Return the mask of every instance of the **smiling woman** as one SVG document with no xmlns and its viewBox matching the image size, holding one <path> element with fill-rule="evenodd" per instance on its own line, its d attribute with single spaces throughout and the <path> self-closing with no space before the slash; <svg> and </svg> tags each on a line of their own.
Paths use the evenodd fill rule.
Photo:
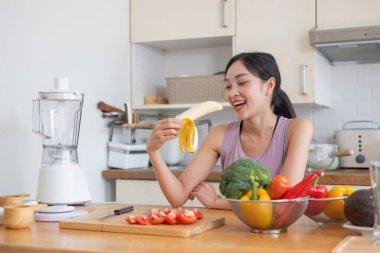
<svg viewBox="0 0 380 253">
<path fill-rule="evenodd" d="M 181 206 L 189 199 L 197 198 L 206 208 L 225 209 L 230 209 L 229 203 L 217 195 L 215 190 L 211 184 L 204 182 L 220 157 L 224 172 L 233 162 L 241 158 L 256 160 L 264 164 L 269 170 L 273 178 L 278 173 L 289 179 L 290 184 L 294 185 L 303 178 L 308 154 L 308 150 L 312 135 L 312 126 L 308 120 L 295 118 L 295 113 L 287 95 L 281 89 L 281 78 L 277 64 L 273 56 L 267 53 L 255 52 L 253 53 L 244 53 L 234 56 L 227 65 L 225 72 L 225 95 L 237 118 L 236 121 L 214 127 L 206 137 L 193 159 L 188 165 L 179 178 L 171 172 L 161 155 L 160 150 L 164 143 L 175 138 L 183 127 L 183 120 L 171 118 L 160 120 L 156 125 L 147 143 L 147 150 L 157 179 L 164 194 L 172 206 Z"/>
</svg>

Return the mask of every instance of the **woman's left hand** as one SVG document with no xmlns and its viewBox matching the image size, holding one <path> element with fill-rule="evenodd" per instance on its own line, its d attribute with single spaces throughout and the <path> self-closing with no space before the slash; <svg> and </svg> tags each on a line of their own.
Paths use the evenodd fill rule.
<svg viewBox="0 0 380 253">
<path fill-rule="evenodd" d="M 214 208 L 216 201 L 220 198 L 217 195 L 213 185 L 211 183 L 201 182 L 200 184 L 196 186 L 190 194 L 188 198 L 192 200 L 196 197 L 206 208 Z"/>
</svg>

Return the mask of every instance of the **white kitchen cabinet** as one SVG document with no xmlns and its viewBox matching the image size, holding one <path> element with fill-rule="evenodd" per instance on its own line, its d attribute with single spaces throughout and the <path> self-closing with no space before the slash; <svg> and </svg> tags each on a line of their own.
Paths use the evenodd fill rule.
<svg viewBox="0 0 380 253">
<path fill-rule="evenodd" d="M 188 108 L 191 104 L 148 105 L 144 105 L 144 96 L 159 96 L 166 97 L 166 77 L 191 76 L 207 76 L 224 70 L 225 66 L 232 55 L 232 37 L 229 38 L 220 38 L 216 39 L 212 38 L 204 39 L 192 40 L 193 44 L 188 44 L 190 40 L 178 41 L 172 45 L 167 43 L 151 45 L 137 43 L 132 45 L 132 99 L 132 106 L 134 110 L 143 109 L 157 109 L 162 110 Z M 177 48 L 180 44 L 182 48 Z"/>
<path fill-rule="evenodd" d="M 191 107 L 192 104 L 144 105 L 144 96 L 166 96 L 166 83 L 165 78 L 169 77 L 192 76 L 207 76 L 224 70 L 227 61 L 232 57 L 233 51 L 232 47 L 235 30 L 235 0 L 142 0 L 131 0 L 131 28 L 132 58 L 131 97 L 133 110 L 153 110 L 163 112 Z"/>
<path fill-rule="evenodd" d="M 131 0 L 131 43 L 188 39 L 211 37 L 230 36 L 235 35 L 235 0 L 149 0 Z"/>
<path fill-rule="evenodd" d="M 380 25 L 380 1 L 378 0 L 317 0 L 317 27 L 326 29 L 331 28 L 342 28 L 363 26 Z"/>
<path fill-rule="evenodd" d="M 328 106 L 330 105 L 330 67 L 326 61 L 319 56 L 309 43 L 309 31 L 315 27 L 315 0 L 237 0 L 236 5 L 236 26 L 235 53 L 254 51 L 259 51 L 271 53 L 276 59 L 279 66 L 282 80 L 281 85 L 282 89 L 286 92 L 294 104 L 308 104 L 313 103 Z"/>
<path fill-rule="evenodd" d="M 170 205 L 163 194 L 157 181 L 155 180 L 132 180 L 116 179 L 116 202 L 127 203 L 139 204 L 146 205 Z M 194 201 L 188 200 L 184 206 L 195 207 L 204 207 L 199 201 L 195 199 Z M 214 186 L 217 194 L 220 194 L 219 189 L 219 183 L 212 183 Z"/>
</svg>

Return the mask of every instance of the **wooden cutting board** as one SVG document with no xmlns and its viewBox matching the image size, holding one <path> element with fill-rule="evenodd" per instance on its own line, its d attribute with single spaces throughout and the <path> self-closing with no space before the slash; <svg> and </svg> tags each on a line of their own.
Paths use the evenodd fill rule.
<svg viewBox="0 0 380 253">
<path fill-rule="evenodd" d="M 204 218 L 193 224 L 187 225 L 175 224 L 177 225 L 169 225 L 165 224 L 159 225 L 138 225 L 136 224 L 132 225 L 125 222 L 124 219 L 129 215 L 134 214 L 141 215 L 151 208 L 148 206 L 134 206 L 135 210 L 132 212 L 103 219 L 98 219 L 103 215 L 114 212 L 112 210 L 128 206 L 127 204 L 113 203 L 107 203 L 103 204 L 98 204 L 85 209 L 90 212 L 88 216 L 73 218 L 69 220 L 61 221 L 59 224 L 60 228 L 84 230 L 109 232 L 128 233 L 140 234 L 159 235 L 181 237 L 189 237 L 223 225 L 225 224 L 225 217 L 208 216 L 206 212 L 200 211 L 204 214 Z M 186 208 L 190 210 L 193 208 Z"/>
<path fill-rule="evenodd" d="M 372 242 L 373 238 L 371 237 L 355 236 L 348 236 L 340 242 L 332 251 L 334 253 L 356 253 L 360 252 L 371 253 L 379 253 L 380 251 L 380 245 L 373 245 Z"/>
</svg>

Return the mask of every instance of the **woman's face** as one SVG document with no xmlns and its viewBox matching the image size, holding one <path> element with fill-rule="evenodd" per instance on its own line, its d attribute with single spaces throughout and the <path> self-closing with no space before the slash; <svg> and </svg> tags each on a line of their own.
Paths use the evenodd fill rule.
<svg viewBox="0 0 380 253">
<path fill-rule="evenodd" d="M 233 63 L 227 71 L 225 81 L 226 99 L 231 105 L 239 120 L 243 120 L 252 117 L 261 111 L 266 110 L 270 107 L 270 96 L 268 96 L 272 93 L 267 91 L 271 89 L 269 89 L 268 82 L 261 79 L 251 74 L 246 68 L 240 60 Z"/>
</svg>

